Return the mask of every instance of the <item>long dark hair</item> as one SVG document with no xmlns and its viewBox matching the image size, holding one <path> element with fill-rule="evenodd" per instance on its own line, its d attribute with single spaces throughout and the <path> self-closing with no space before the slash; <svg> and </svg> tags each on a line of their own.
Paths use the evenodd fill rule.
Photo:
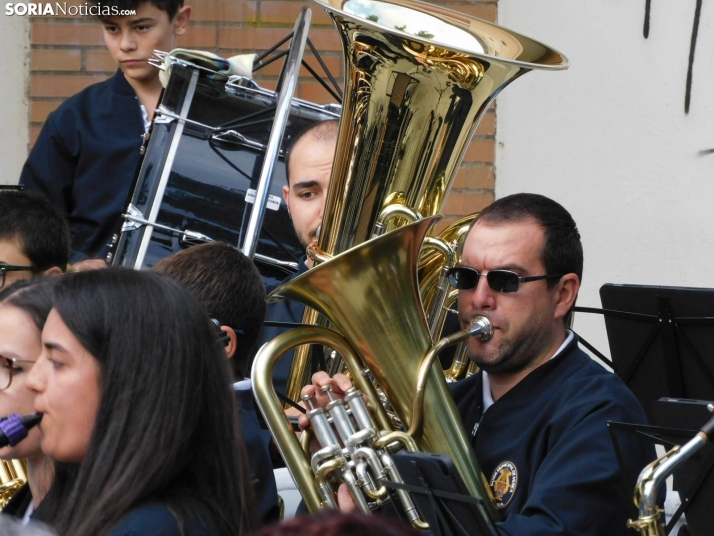
<svg viewBox="0 0 714 536">
<path fill-rule="evenodd" d="M 162 503 L 176 516 L 180 526 L 186 521 L 202 524 L 212 533 L 233 536 L 253 527 L 247 478 L 246 457 L 230 385 L 231 379 L 225 354 L 216 341 L 208 319 L 194 299 L 175 282 L 155 274 L 116 269 L 67 274 L 55 287 L 54 306 L 68 328 L 99 364 L 101 397 L 96 420 L 86 455 L 54 519 L 47 519 L 62 535 L 83 536 L 104 534 L 134 507 L 151 502 Z"/>
</svg>

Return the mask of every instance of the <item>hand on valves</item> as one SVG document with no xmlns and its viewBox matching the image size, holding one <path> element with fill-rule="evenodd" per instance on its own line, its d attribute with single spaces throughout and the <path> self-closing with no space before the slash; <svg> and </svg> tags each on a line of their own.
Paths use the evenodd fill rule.
<svg viewBox="0 0 714 536">
<path fill-rule="evenodd" d="M 346 392 L 354 386 L 351 381 L 346 375 L 338 374 L 331 378 L 325 371 L 319 371 L 312 376 L 312 384 L 304 387 L 301 391 L 301 396 L 303 400 L 309 407 L 316 408 L 323 408 L 332 400 L 344 398 Z M 337 494 L 337 501 L 339 509 L 343 512 L 347 513 L 355 510 L 356 505 L 345 483 L 339 486 Z M 305 414 L 301 414 L 298 422 L 300 427 L 304 430 L 310 428 L 310 422 Z M 315 439 L 313 441 L 314 447 L 319 448 Z M 325 386 L 332 386 L 328 391 L 324 389 Z"/>
</svg>

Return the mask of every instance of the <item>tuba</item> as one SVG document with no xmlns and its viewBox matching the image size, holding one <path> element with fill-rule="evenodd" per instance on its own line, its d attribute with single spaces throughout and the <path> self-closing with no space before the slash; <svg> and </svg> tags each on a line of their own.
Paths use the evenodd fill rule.
<svg viewBox="0 0 714 536">
<path fill-rule="evenodd" d="M 515 79 L 532 70 L 562 70 L 568 67 L 567 59 L 556 51 L 536 41 L 493 24 L 440 7 L 412 0 L 377 1 L 373 0 L 315 0 L 332 18 L 343 44 L 345 81 L 343 104 L 336 152 L 317 250 L 313 258 L 320 259 L 339 254 L 379 234 L 424 217 L 440 214 L 451 185 L 478 123 L 500 91 Z M 308 353 L 306 347 L 296 350 L 287 396 L 296 400 L 309 375 Z M 454 257 L 454 248 L 442 240 L 445 257 Z M 302 322 L 315 324 L 317 316 L 309 311 Z M 440 311 L 441 303 L 426 302 L 427 310 Z"/>
<path fill-rule="evenodd" d="M 341 470 L 336 452 L 322 452 L 320 460 L 308 461 L 285 417 L 272 387 L 272 367 L 284 352 L 311 342 L 330 346 L 342 356 L 355 383 L 375 403 L 377 436 L 366 439 L 372 446 L 400 431 L 397 419 L 413 442 L 403 438 L 403 446 L 450 455 L 472 496 L 482 499 L 490 516 L 498 518 L 490 494 L 448 390 L 441 368 L 427 359 L 440 328 L 425 317 L 422 295 L 428 296 L 427 310 L 440 315 L 443 300 L 449 297 L 443 274 L 443 267 L 456 261 L 455 245 L 428 234 L 441 209 L 478 122 L 501 90 L 509 83 L 532 69 L 559 70 L 567 68 L 567 58 L 549 47 L 491 23 L 436 6 L 412 0 L 314 0 L 327 10 L 338 30 L 345 54 L 345 89 L 337 146 L 319 240 L 312 257 L 325 262 L 274 291 L 268 299 L 286 298 L 300 301 L 329 320 L 339 333 L 322 327 L 304 328 L 285 333 L 262 347 L 255 358 L 252 374 L 255 397 L 310 511 L 334 504 L 325 487 L 328 473 Z M 307 355 L 296 353 L 287 395 L 296 399 L 308 376 Z M 374 503 L 377 485 L 366 474 L 359 485 Z M 419 382 L 425 379 L 422 411 L 413 404 Z M 380 410 L 380 392 L 396 416 L 393 420 Z M 469 226 L 462 224 L 450 234 L 457 240 Z M 416 275 L 423 243 L 423 269 Z M 313 315 L 304 323 L 316 323 Z"/>
</svg>

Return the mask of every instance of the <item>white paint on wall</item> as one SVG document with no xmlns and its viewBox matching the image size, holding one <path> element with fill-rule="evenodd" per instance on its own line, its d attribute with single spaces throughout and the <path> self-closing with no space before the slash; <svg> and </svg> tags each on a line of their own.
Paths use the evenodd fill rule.
<svg viewBox="0 0 714 536">
<path fill-rule="evenodd" d="M 29 138 L 27 85 L 29 72 L 29 41 L 30 21 L 28 17 L 8 16 L 3 12 L 0 16 L 0 44 L 2 48 L 0 61 L 0 184 L 14 184 L 18 182 L 20 171 L 27 155 Z"/>
<path fill-rule="evenodd" d="M 499 24 L 546 43 L 568 56 L 572 66 L 565 72 L 530 72 L 504 91 L 498 100 L 496 197 L 524 191 L 541 193 L 559 201 L 573 214 L 582 236 L 585 252 L 585 270 L 578 305 L 600 307 L 599 288 L 606 283 L 714 287 L 714 154 L 703 156 L 698 151 L 714 149 L 714 17 L 714 4 L 704 2 L 696 51 L 690 114 L 684 115 L 685 83 L 695 1 L 652 2 L 650 39 L 643 39 L 644 0 L 596 0 L 584 3 L 567 0 L 499 0 Z M 578 314 L 574 328 L 599 349 L 609 355 L 604 323 L 601 316 Z"/>
</svg>

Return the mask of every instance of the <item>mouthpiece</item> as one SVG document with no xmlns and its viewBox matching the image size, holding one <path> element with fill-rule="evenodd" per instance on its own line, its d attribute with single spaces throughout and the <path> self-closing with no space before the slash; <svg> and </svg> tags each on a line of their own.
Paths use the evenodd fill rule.
<svg viewBox="0 0 714 536">
<path fill-rule="evenodd" d="M 9 445 L 13 447 L 23 440 L 28 435 L 28 431 L 38 424 L 43 419 L 43 414 L 38 413 L 22 417 L 20 414 L 13 414 L 1 420 L 0 421 L 0 448 Z"/>
<path fill-rule="evenodd" d="M 493 333 L 492 325 L 488 318 L 481 316 L 477 316 L 472 321 L 468 329 L 471 336 L 483 342 L 488 341 L 492 337 Z"/>
</svg>

